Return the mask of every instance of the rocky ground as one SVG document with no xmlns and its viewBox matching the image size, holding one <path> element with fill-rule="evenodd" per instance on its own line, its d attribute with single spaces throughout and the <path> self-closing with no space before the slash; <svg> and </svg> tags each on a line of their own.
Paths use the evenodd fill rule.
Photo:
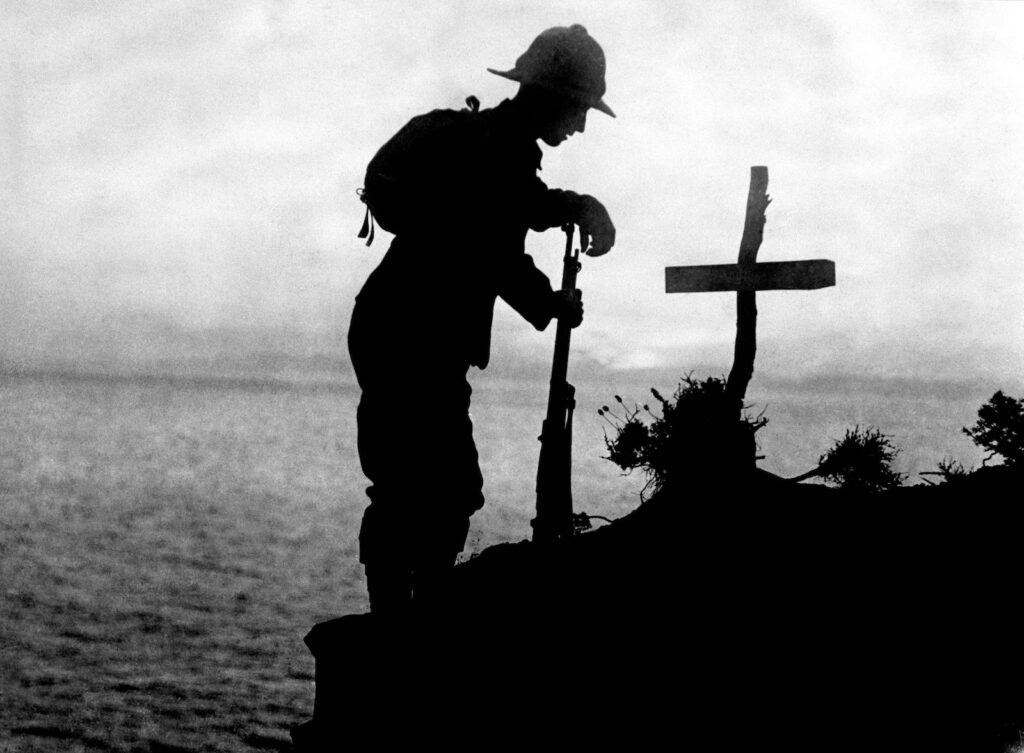
<svg viewBox="0 0 1024 753">
<path fill-rule="evenodd" d="M 672 739 L 676 748 L 732 750 L 747 746 L 814 749 L 1006 751 L 1024 727 L 1021 559 L 1020 473 L 990 467 L 950 483 L 859 496 L 812 484 L 793 484 L 759 472 L 744 478 L 710 479 L 658 495 L 622 519 L 546 549 L 527 542 L 496 546 L 457 568 L 445 592 L 404 625 L 377 625 L 371 616 L 353 616 L 319 626 L 308 639 L 317 657 L 317 721 L 330 740 L 333 720 L 368 719 L 388 708 L 387 718 L 407 719 L 414 712 L 425 725 L 446 723 L 478 731 L 543 729 L 547 739 Z M 410 730 L 387 725 L 371 728 L 394 734 Z"/>
</svg>

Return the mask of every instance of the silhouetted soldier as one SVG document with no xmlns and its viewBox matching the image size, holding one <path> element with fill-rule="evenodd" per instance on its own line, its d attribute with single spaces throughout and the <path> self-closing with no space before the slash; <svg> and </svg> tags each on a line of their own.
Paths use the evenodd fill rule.
<svg viewBox="0 0 1024 753">
<path fill-rule="evenodd" d="M 469 413 L 471 390 L 466 378 L 469 366 L 487 367 L 494 302 L 499 295 L 540 331 L 554 318 L 565 318 L 577 326 L 584 310 L 577 296 L 556 291 L 523 248 L 527 230 L 540 231 L 574 222 L 593 237 L 590 255 L 605 254 L 615 242 L 615 229 L 603 205 L 591 196 L 547 188 L 537 176 L 542 155 L 537 138 L 554 147 L 584 128 L 589 107 L 615 116 L 602 99 L 605 89 L 605 59 L 601 49 L 581 25 L 551 28 L 539 35 L 510 71 L 490 71 L 521 84 L 515 98 L 481 111 L 474 97 L 465 111 L 437 110 L 413 119 L 380 149 L 368 166 L 363 197 L 374 219 L 397 237 L 358 295 L 349 330 L 349 350 L 362 393 L 357 413 L 359 454 L 364 473 L 372 483 L 358 541 L 373 613 L 398 615 L 441 574 L 452 567 L 465 542 L 471 514 L 483 506 L 482 481 Z"/>
</svg>

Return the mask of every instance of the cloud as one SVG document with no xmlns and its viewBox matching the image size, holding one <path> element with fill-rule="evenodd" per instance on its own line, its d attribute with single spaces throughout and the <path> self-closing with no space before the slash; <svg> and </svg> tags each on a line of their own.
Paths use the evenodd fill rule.
<svg viewBox="0 0 1024 753">
<path fill-rule="evenodd" d="M 352 297 L 387 245 L 387 233 L 369 250 L 354 238 L 364 209 L 355 196 L 367 160 L 412 115 L 478 94 L 487 106 L 515 91 L 484 68 L 509 66 L 533 36 L 548 25 L 583 22 L 603 45 L 609 60 L 608 99 L 620 118 L 591 117 L 585 134 L 545 154 L 543 176 L 548 183 L 592 193 L 606 202 L 619 228 L 619 245 L 608 257 L 586 262 L 581 278 L 589 319 L 574 341 L 584 356 L 614 368 L 731 358 L 734 305 L 729 295 L 668 296 L 663 293 L 664 266 L 733 261 L 741 230 L 750 164 L 768 164 L 773 196 L 761 259 L 830 258 L 837 261 L 839 285 L 827 291 L 762 295 L 759 363 L 870 368 L 918 373 L 953 362 L 972 369 L 1020 369 L 1024 267 L 1021 256 L 1024 143 L 1022 63 L 1015 32 L 1023 15 L 1013 4 L 607 3 L 424 4 L 355 2 L 335 5 L 239 1 L 220 4 L 5 4 L 2 20 L 6 57 L 0 59 L 0 158 L 12 167 L 0 181 L 2 251 L 7 268 L 2 313 L 39 345 L 80 336 L 80 328 L 135 330 L 138 317 L 156 316 L 185 329 L 343 331 Z M 556 280 L 562 242 L 552 233 L 530 238 L 529 249 Z M 520 322 L 510 319 L 494 335 L 502 349 L 540 349 Z M 82 322 L 75 335 L 64 322 L 71 311 Z"/>
</svg>

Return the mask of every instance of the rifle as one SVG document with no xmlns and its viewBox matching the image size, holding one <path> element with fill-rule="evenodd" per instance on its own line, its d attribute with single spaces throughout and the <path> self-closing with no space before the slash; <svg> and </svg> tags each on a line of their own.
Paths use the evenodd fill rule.
<svg viewBox="0 0 1024 753">
<path fill-rule="evenodd" d="M 533 541 L 540 543 L 547 543 L 571 536 L 573 532 L 571 473 L 572 419 L 575 406 L 575 388 L 566 381 L 571 330 L 569 322 L 559 318 L 557 325 L 547 411 L 540 436 L 541 448 L 538 466 L 536 490 L 537 495 L 536 516 L 531 523 L 534 530 Z M 576 277 L 581 268 L 579 260 L 580 250 L 586 247 L 588 239 L 585 233 L 580 234 L 581 248 L 572 251 L 574 224 L 562 226 L 566 236 L 566 242 L 561 289 L 581 293 L 576 288 Z"/>
</svg>

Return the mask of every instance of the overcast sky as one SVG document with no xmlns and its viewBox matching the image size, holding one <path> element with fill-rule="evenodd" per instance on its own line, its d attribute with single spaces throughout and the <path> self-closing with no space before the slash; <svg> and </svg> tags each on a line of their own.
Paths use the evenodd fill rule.
<svg viewBox="0 0 1024 753">
<path fill-rule="evenodd" d="M 768 165 L 772 197 L 760 260 L 831 258 L 837 265 L 837 288 L 760 294 L 758 369 L 791 376 L 849 373 L 904 377 L 980 377 L 1020 381 L 1024 350 L 1024 3 L 998 2 L 507 2 L 20 2 L 8 0 L 0 13 L 0 358 L 9 364 L 101 358 L 131 364 L 196 348 L 306 349 L 341 358 L 352 298 L 391 240 L 383 231 L 369 250 L 356 237 L 364 210 L 355 193 L 374 151 L 412 116 L 477 95 L 486 107 L 514 94 L 515 85 L 484 70 L 509 67 L 537 33 L 550 26 L 583 23 L 604 48 L 608 61 L 608 102 L 619 118 L 592 111 L 585 133 L 545 153 L 542 176 L 548 184 L 594 194 L 606 204 L 618 228 L 618 246 L 604 258 L 585 261 L 581 279 L 588 320 L 573 338 L 579 354 L 614 369 L 730 363 L 735 299 L 730 294 L 665 295 L 664 266 L 735 261 L 752 165 Z M 499 303 L 494 369 L 513 372 L 512 355 L 545 359 L 551 343 Z M 563 240 L 555 230 L 528 241 L 538 264 L 557 280 Z"/>
</svg>

